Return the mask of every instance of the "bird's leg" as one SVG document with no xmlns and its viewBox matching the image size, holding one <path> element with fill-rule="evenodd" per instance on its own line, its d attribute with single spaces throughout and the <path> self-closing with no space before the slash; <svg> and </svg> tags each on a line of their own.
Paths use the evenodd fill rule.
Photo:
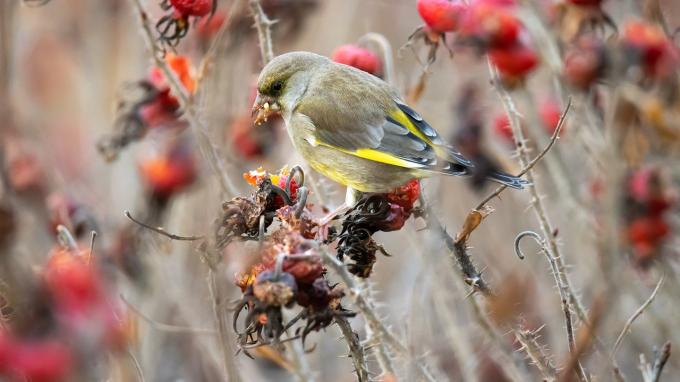
<svg viewBox="0 0 680 382">
<path fill-rule="evenodd" d="M 324 217 L 319 221 L 319 234 L 324 241 L 328 235 L 328 226 L 333 220 L 339 216 L 344 214 L 356 205 L 362 194 L 361 192 L 354 189 L 348 186 L 346 194 L 345 202 L 332 211 Z"/>
</svg>

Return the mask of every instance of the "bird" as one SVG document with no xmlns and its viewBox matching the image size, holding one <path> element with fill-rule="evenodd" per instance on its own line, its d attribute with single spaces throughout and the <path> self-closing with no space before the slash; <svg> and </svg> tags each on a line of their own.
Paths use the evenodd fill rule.
<svg viewBox="0 0 680 382">
<path fill-rule="evenodd" d="M 257 79 L 257 94 L 252 111 L 255 123 L 259 125 L 275 113 L 281 115 L 294 148 L 314 170 L 347 188 L 345 203 L 328 216 L 331 218 L 352 207 L 364 193 L 383 193 L 391 191 L 413 179 L 419 179 L 438 174 L 460 176 L 471 175 L 474 164 L 446 142 L 430 124 L 403 100 L 395 88 L 378 77 L 350 66 L 335 62 L 324 56 L 309 52 L 300 51 L 281 54 L 265 65 Z M 489 174 L 488 179 L 520 190 L 528 184 L 527 180 L 497 171 Z"/>
</svg>

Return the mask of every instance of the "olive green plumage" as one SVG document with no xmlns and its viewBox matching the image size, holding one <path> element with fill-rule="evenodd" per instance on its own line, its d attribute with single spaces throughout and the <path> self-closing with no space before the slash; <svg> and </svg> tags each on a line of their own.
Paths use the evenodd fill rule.
<svg viewBox="0 0 680 382">
<path fill-rule="evenodd" d="M 437 173 L 466 176 L 473 164 L 450 146 L 413 110 L 407 106 L 393 87 L 376 77 L 347 65 L 335 63 L 325 57 L 307 52 L 292 52 L 276 57 L 263 69 L 258 81 L 258 105 L 280 111 L 295 148 L 314 169 L 337 182 L 362 192 L 386 192 L 414 178 L 422 178 Z M 489 178 L 515 188 L 522 188 L 525 181 L 507 174 L 493 173 Z"/>
</svg>

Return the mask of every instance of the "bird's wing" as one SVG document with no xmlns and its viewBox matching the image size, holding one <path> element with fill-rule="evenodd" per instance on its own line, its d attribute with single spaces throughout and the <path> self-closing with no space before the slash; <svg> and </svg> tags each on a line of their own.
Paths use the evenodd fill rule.
<svg viewBox="0 0 680 382">
<path fill-rule="evenodd" d="M 327 75 L 323 82 L 317 83 L 306 92 L 304 102 L 300 104 L 296 110 L 310 118 L 314 125 L 317 143 L 366 159 L 407 168 L 454 173 L 464 173 L 466 167 L 471 167 L 472 163 L 446 143 L 438 134 L 421 116 L 395 96 L 385 84 L 376 83 L 377 79 L 363 77 L 354 73 L 345 73 L 341 72 L 329 80 Z M 354 81 L 351 89 L 347 86 L 347 81 Z"/>
</svg>

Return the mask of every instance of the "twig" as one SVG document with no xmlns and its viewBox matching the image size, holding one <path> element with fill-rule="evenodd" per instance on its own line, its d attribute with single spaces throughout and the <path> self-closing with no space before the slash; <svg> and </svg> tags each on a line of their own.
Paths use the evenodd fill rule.
<svg viewBox="0 0 680 382">
<path fill-rule="evenodd" d="M 120 295 L 120 298 L 126 306 L 144 321 L 148 323 L 151 327 L 157 330 L 170 333 L 178 333 L 201 334 L 209 334 L 213 335 L 218 333 L 214 330 L 208 329 L 194 328 L 175 325 L 161 323 L 149 317 L 144 314 L 137 308 L 133 305 L 122 295 Z"/>
<path fill-rule="evenodd" d="M 132 217 L 129 211 L 124 211 L 125 216 L 135 223 L 145 228 L 167 237 L 174 240 L 183 241 L 193 241 L 200 240 L 204 238 L 204 236 L 182 236 L 170 233 L 166 231 L 161 227 L 155 227 L 151 226 Z"/>
<path fill-rule="evenodd" d="M 353 331 L 347 318 L 341 316 L 337 316 L 333 319 L 340 329 L 346 342 L 347 342 L 349 349 L 349 356 L 351 357 L 357 376 L 358 382 L 368 382 L 368 370 L 366 364 L 364 349 L 360 342 L 357 334 Z"/>
<path fill-rule="evenodd" d="M 198 116 L 191 101 L 191 97 L 178 79 L 174 72 L 162 58 L 163 54 L 162 51 L 155 42 L 154 36 L 150 25 L 148 16 L 142 5 L 140 0 L 131 0 L 138 13 L 143 36 L 146 42 L 147 48 L 153 59 L 155 64 L 163 73 L 173 94 L 177 97 L 184 115 L 196 132 L 201 150 L 205 158 L 213 171 L 220 181 L 219 183 L 223 192 L 227 194 L 233 195 L 237 194 L 236 188 L 227 175 L 223 162 L 217 152 L 216 148 L 211 142 L 204 124 Z"/>
<path fill-rule="evenodd" d="M 544 348 L 538 342 L 538 334 L 536 334 L 540 329 L 535 331 L 523 330 L 515 330 L 514 332 L 516 340 L 522 345 L 522 348 L 529 358 L 539 371 L 544 381 L 554 381 L 556 378 L 557 371 L 554 366 L 553 366 L 549 356 L 545 354 Z"/>
<path fill-rule="evenodd" d="M 349 294 L 357 308 L 360 310 L 364 318 L 381 341 L 385 343 L 396 353 L 401 357 L 413 362 L 422 378 L 428 381 L 435 381 L 435 379 L 428 369 L 421 361 L 411 358 L 408 348 L 381 322 L 377 315 L 373 306 L 366 299 L 362 293 L 357 282 L 352 275 L 350 275 L 343 263 L 338 260 L 325 250 L 320 248 L 320 252 L 324 263 L 332 268 L 341 278 L 347 287 Z"/>
<path fill-rule="evenodd" d="M 572 105 L 572 99 L 570 97 L 564 110 L 561 115 L 557 125 L 552 135 L 550 140 L 543 150 L 520 171 L 516 176 L 521 177 L 534 167 L 550 150 L 558 139 L 564 124 L 566 117 Z M 498 187 L 495 191 L 480 202 L 475 209 L 480 210 L 490 201 L 502 193 L 509 186 L 503 185 Z"/>
<path fill-rule="evenodd" d="M 610 358 L 614 359 L 618 350 L 618 349 L 626 335 L 630 332 L 633 323 L 644 311 L 654 300 L 664 281 L 665 277 L 663 274 L 653 291 L 649 297 L 633 314 L 627 321 L 616 340 L 610 354 Z"/>
<path fill-rule="evenodd" d="M 654 364 L 650 365 L 646 360 L 644 354 L 640 354 L 640 369 L 642 373 L 643 379 L 644 382 L 658 382 L 664 367 L 670 356 L 671 348 L 671 342 L 666 342 L 663 346 L 662 351 L 655 350 L 655 357 Z"/>
<path fill-rule="evenodd" d="M 263 65 L 264 66 L 274 58 L 271 33 L 271 26 L 276 22 L 269 19 L 263 9 L 260 3 L 260 0 L 249 0 L 250 7 L 254 20 L 257 31 Z"/>
</svg>

